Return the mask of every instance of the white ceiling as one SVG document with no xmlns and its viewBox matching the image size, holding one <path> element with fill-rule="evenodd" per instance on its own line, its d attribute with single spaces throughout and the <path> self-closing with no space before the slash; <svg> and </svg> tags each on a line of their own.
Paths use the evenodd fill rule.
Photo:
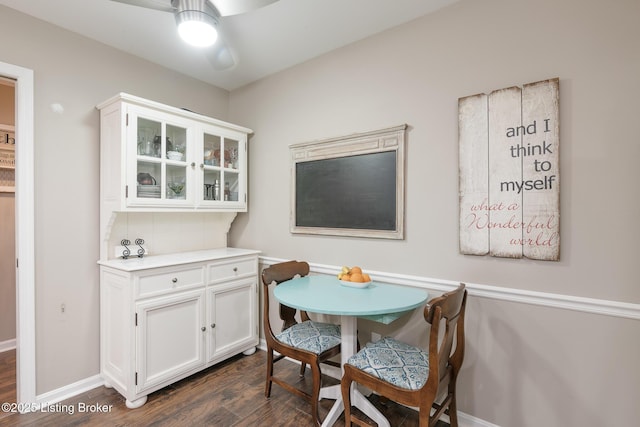
<svg viewBox="0 0 640 427">
<path fill-rule="evenodd" d="M 177 36 L 174 17 L 171 13 L 141 8 L 108 0 L 0 0 L 1 4 L 124 51 L 225 89 L 232 90 L 335 49 L 412 20 L 453 3 L 458 0 L 281 0 L 249 13 L 221 18 L 220 29 L 237 59 L 236 67 L 220 72 L 212 67 L 203 51 L 185 44 Z"/>
</svg>

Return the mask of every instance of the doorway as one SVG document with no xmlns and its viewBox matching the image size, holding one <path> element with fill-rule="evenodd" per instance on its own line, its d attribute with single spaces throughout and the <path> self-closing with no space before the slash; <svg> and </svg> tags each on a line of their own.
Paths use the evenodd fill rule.
<svg viewBox="0 0 640 427">
<path fill-rule="evenodd" d="M 17 403 L 36 403 L 35 324 L 35 269 L 34 232 L 35 228 L 34 185 L 34 79 L 32 70 L 6 63 L 0 62 L 0 76 L 15 80 L 15 136 L 17 143 L 15 149 L 15 227 L 16 279 L 16 389 Z M 18 407 L 25 408 L 24 404 Z"/>
<path fill-rule="evenodd" d="M 0 352 L 10 352 L 14 360 L 16 341 L 16 305 L 15 230 L 15 91 L 15 80 L 0 77 Z M 15 402 L 15 385 L 11 389 L 10 399 L 2 402 Z M 5 364 L 9 359 L 5 359 L 10 355 L 2 354 Z M 15 372 L 15 363 L 12 364 L 11 372 Z M 15 383 L 15 379 L 10 382 Z"/>
</svg>

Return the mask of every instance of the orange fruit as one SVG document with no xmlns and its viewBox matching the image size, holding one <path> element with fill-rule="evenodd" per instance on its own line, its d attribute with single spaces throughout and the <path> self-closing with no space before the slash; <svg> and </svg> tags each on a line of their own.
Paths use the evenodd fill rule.
<svg viewBox="0 0 640 427">
<path fill-rule="evenodd" d="M 350 269 L 350 274 L 362 274 L 362 270 L 359 266 L 355 266 Z"/>
<path fill-rule="evenodd" d="M 370 282 L 371 280 L 370 276 L 368 275 L 370 274 L 363 274 L 364 282 Z"/>
<path fill-rule="evenodd" d="M 345 276 L 344 274 L 340 280 L 345 281 L 351 281 L 351 278 L 349 274 L 345 274 Z"/>
<path fill-rule="evenodd" d="M 363 275 L 360 273 L 355 273 L 351 274 L 351 281 L 354 282 L 362 283 L 365 281 Z"/>
</svg>

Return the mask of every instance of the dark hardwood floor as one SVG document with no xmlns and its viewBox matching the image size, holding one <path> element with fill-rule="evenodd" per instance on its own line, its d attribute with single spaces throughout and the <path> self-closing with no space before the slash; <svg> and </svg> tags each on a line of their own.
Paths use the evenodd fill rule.
<svg viewBox="0 0 640 427">
<path fill-rule="evenodd" d="M 265 351 L 258 351 L 252 356 L 237 356 L 149 395 L 147 403 L 139 409 L 126 409 L 123 397 L 114 390 L 103 387 L 99 387 L 53 406 L 46 412 L 42 411 L 26 414 L 19 414 L 4 411 L 0 412 L 0 426 L 192 426 L 214 426 L 218 427 L 235 426 L 311 426 L 310 406 L 302 399 L 291 394 L 274 384 L 271 397 L 267 399 L 264 395 L 266 355 Z M 0 403 L 15 403 L 15 350 L 0 353 Z M 409 427 L 418 425 L 417 412 L 391 402 L 382 405 L 375 395 L 369 399 L 383 412 L 393 426 Z M 309 368 L 304 378 L 298 377 L 299 365 L 284 360 L 276 364 L 276 371 L 307 388 L 311 386 L 311 377 Z M 321 403 L 321 419 L 325 417 L 334 401 L 324 399 Z M 324 384 L 337 384 L 337 380 L 324 376 Z M 344 426 L 344 416 L 340 417 L 334 426 Z M 438 423 L 439 427 L 449 426 L 445 423 Z M 95 412 L 101 408 L 106 412 Z"/>
</svg>

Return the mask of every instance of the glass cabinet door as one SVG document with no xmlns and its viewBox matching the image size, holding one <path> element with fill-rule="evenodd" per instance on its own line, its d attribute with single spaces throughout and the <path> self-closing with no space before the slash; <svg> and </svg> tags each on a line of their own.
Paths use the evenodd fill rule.
<svg viewBox="0 0 640 427">
<path fill-rule="evenodd" d="M 202 192 L 204 201 L 219 202 L 237 202 L 239 199 L 240 188 L 239 159 L 239 150 L 240 144 L 238 140 L 208 133 L 205 132 L 203 136 L 203 164 L 200 165 L 203 172 L 203 185 Z"/>
<path fill-rule="evenodd" d="M 189 157 L 187 142 L 187 129 L 167 123 L 166 128 L 166 138 L 164 146 L 164 151 L 166 159 L 166 198 L 170 199 L 187 200 L 187 186 L 188 180 L 187 176 L 188 166 L 187 160 Z"/>
<path fill-rule="evenodd" d="M 203 170 L 203 189 L 202 187 L 203 200 L 212 201 L 221 200 L 220 194 L 221 188 L 221 179 L 220 158 L 219 154 L 222 146 L 222 137 L 204 132 L 203 147 L 203 163 L 201 167 Z"/>
<path fill-rule="evenodd" d="M 246 211 L 246 134 L 211 124 L 198 123 L 179 116 L 138 106 L 130 106 L 127 111 L 126 140 L 126 166 L 127 186 L 124 193 L 127 207 L 146 210 L 156 208 L 183 210 L 198 209 Z"/>
<path fill-rule="evenodd" d="M 157 145 L 160 141 L 159 137 L 157 141 L 155 137 L 162 134 L 162 123 L 154 120 L 138 117 L 137 120 L 137 161 L 136 178 L 137 184 L 135 197 L 140 198 L 159 199 L 162 197 L 161 190 L 162 184 L 161 179 L 162 171 L 160 147 Z"/>
<path fill-rule="evenodd" d="M 136 189 L 135 196 L 140 204 L 152 204 L 156 201 L 187 201 L 189 179 L 187 159 L 189 155 L 187 140 L 187 127 L 166 123 L 156 119 L 139 116 L 136 118 L 137 132 L 136 171 Z"/>
<path fill-rule="evenodd" d="M 224 187 L 223 194 L 224 200 L 236 202 L 239 200 L 239 191 L 240 187 L 239 172 L 239 141 L 231 138 L 225 138 L 224 143 L 224 154 L 225 158 L 223 170 L 224 172 Z"/>
</svg>

